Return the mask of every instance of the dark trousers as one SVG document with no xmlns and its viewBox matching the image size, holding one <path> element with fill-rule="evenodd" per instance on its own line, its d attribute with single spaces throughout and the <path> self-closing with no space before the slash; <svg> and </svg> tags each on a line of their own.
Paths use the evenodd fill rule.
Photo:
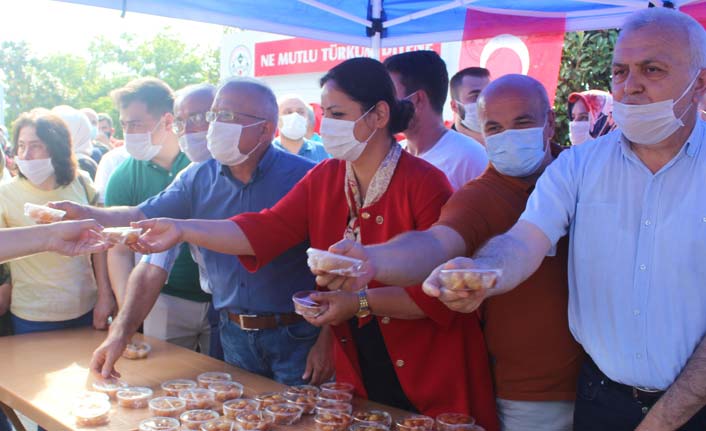
<svg viewBox="0 0 706 431">
<path fill-rule="evenodd" d="M 583 366 L 579 377 L 574 416 L 574 431 L 633 431 L 638 426 L 654 403 L 637 400 L 624 385 L 612 381 L 600 371 L 589 358 Z M 706 431 L 706 408 L 703 408 L 687 423 L 678 430 L 682 431 Z"/>
</svg>

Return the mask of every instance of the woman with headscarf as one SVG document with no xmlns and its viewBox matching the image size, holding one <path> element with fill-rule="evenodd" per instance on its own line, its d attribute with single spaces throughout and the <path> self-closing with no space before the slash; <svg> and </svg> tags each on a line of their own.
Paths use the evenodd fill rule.
<svg viewBox="0 0 706 431">
<path fill-rule="evenodd" d="M 568 100 L 568 105 L 570 141 L 572 145 L 578 145 L 588 140 L 593 139 L 606 134 L 616 128 L 615 124 L 612 117 L 613 103 L 613 99 L 610 93 L 599 90 L 587 90 L 589 91 L 570 93 Z"/>
<path fill-rule="evenodd" d="M 80 169 L 88 173 L 91 179 L 94 181 L 97 169 L 97 164 L 92 157 L 94 149 L 91 136 L 91 125 L 88 119 L 84 113 L 67 105 L 60 105 L 52 109 L 51 113 L 61 118 L 67 124 L 73 144 L 73 150 L 76 156 Z"/>
</svg>

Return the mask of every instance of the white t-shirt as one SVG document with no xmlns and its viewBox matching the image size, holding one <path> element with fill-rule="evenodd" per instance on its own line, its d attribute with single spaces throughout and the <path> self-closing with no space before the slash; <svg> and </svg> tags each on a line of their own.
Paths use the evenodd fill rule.
<svg viewBox="0 0 706 431">
<path fill-rule="evenodd" d="M 98 200 L 100 204 L 104 203 L 104 199 L 105 189 L 110 178 L 115 169 L 125 160 L 130 157 L 124 146 L 120 146 L 109 151 L 103 155 L 98 166 L 94 182 L 94 186 L 98 192 L 99 199 Z"/>
<path fill-rule="evenodd" d="M 488 158 L 485 148 L 477 141 L 453 130 L 448 130 L 433 147 L 418 156 L 435 166 L 445 173 L 454 191 L 458 189 L 469 181 L 479 176 L 486 168 L 488 164 Z M 407 142 L 403 140 L 402 146 L 407 149 Z"/>
</svg>

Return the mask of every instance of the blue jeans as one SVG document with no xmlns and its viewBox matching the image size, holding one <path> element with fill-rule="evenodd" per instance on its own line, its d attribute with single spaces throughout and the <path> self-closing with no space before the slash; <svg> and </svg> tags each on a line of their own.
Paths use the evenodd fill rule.
<svg viewBox="0 0 706 431">
<path fill-rule="evenodd" d="M 19 335 L 40 332 L 77 328 L 91 326 L 93 322 L 93 312 L 92 310 L 82 316 L 71 320 L 51 322 L 33 321 L 22 319 L 14 315 L 11 315 L 12 323 L 15 335 Z"/>
<path fill-rule="evenodd" d="M 210 327 L 209 352 L 209 356 L 222 361 L 224 357 L 223 349 L 219 333 L 220 319 L 220 314 L 213 306 L 213 302 L 209 303 L 208 315 L 208 319 Z"/>
<path fill-rule="evenodd" d="M 221 311 L 220 335 L 223 348 L 225 361 L 230 364 L 287 385 L 297 385 L 307 383 L 301 378 L 305 370 L 307 357 L 319 334 L 319 328 L 315 327 L 304 321 L 286 326 L 282 326 L 272 329 L 253 331 L 245 331 L 229 319 L 227 312 Z"/>
</svg>

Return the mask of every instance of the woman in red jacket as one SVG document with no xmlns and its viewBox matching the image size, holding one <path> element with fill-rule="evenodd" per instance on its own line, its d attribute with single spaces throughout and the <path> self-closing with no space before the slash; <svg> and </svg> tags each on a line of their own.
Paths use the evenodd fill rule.
<svg viewBox="0 0 706 431">
<path fill-rule="evenodd" d="M 326 149 L 334 157 L 317 165 L 273 208 L 257 213 L 242 214 L 225 221 L 180 220 L 158 219 L 141 222 L 140 227 L 151 229 L 140 240 L 142 252 L 154 252 L 184 240 L 223 253 L 236 254 L 249 270 L 255 271 L 291 247 L 308 239 L 312 247 L 326 249 L 344 236 L 367 244 L 382 243 L 406 231 L 428 229 L 437 219 L 441 208 L 451 194 L 451 188 L 444 174 L 430 164 L 403 151 L 393 138 L 394 134 L 406 129 L 413 114 L 411 102 L 396 100 L 392 81 L 381 62 L 366 58 L 355 58 L 334 67 L 321 79 L 323 118 L 321 134 Z M 340 293 L 355 296 L 348 321 L 333 326 L 337 378 L 355 385 L 357 395 L 388 405 L 433 416 L 445 412 L 459 412 L 473 415 L 488 430 L 497 429 L 494 400 L 485 347 L 477 316 L 453 313 L 439 301 L 424 294 L 419 286 L 386 288 L 372 282 L 366 293 L 372 317 L 359 312 L 358 294 Z"/>
</svg>

